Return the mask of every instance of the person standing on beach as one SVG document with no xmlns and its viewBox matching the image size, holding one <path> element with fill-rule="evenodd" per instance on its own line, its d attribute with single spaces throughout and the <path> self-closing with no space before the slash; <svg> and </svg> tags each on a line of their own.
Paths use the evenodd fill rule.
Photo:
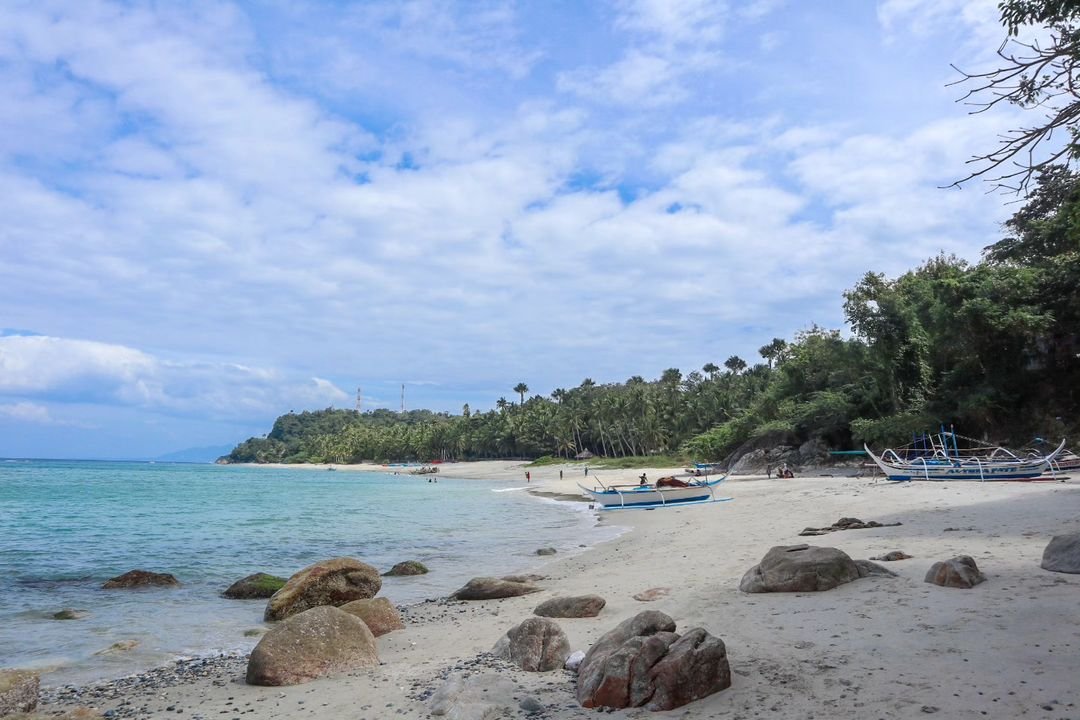
<svg viewBox="0 0 1080 720">
<path fill-rule="evenodd" d="M 586 465 L 584 468 L 584 474 L 587 478 L 588 474 L 588 468 Z"/>
<path fill-rule="evenodd" d="M 560 480 L 564 479 L 563 478 L 563 470 L 561 469 L 560 468 L 559 475 Z"/>
<path fill-rule="evenodd" d="M 525 474 L 525 475 L 527 482 L 531 482 L 531 476 L 530 471 L 526 471 Z"/>
</svg>

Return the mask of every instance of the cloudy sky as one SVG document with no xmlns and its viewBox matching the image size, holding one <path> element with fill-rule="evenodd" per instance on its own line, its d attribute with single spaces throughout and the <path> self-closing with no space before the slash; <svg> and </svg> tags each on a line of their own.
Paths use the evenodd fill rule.
<svg viewBox="0 0 1080 720">
<path fill-rule="evenodd" d="M 0 456 L 147 457 L 190 446 L 226 444 L 266 432 L 278 413 L 352 404 L 362 386 L 365 407 L 397 407 L 403 382 L 407 405 L 459 412 L 463 403 L 485 410 L 522 380 L 535 392 L 679 369 L 686 372 L 735 354 L 757 362 L 757 347 L 815 324 L 842 327 L 841 293 L 869 269 L 896 275 L 942 250 L 975 260 L 1013 208 L 981 186 L 940 190 L 965 172 L 964 162 L 1016 118 L 966 115 L 950 64 L 986 69 L 1003 35 L 992 0 L 613 0 L 334 2 L 11 2 L 0 10 Z"/>
</svg>

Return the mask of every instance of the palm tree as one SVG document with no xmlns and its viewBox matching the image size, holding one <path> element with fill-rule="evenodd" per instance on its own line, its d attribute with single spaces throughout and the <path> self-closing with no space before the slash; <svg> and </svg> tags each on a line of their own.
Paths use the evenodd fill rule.
<svg viewBox="0 0 1080 720">
<path fill-rule="evenodd" d="M 523 382 L 519 382 L 513 389 L 513 391 L 519 393 L 520 398 L 522 406 L 524 403 L 524 394 L 528 392 L 529 390 L 528 386 Z"/>
<path fill-rule="evenodd" d="M 726 360 L 724 364 L 726 368 L 731 371 L 731 373 L 736 375 L 745 370 L 747 366 L 746 362 L 736 355 L 733 355 Z"/>
<path fill-rule="evenodd" d="M 716 374 L 719 370 L 718 366 L 711 362 L 704 364 L 702 369 L 710 378 L 714 378 Z"/>
</svg>

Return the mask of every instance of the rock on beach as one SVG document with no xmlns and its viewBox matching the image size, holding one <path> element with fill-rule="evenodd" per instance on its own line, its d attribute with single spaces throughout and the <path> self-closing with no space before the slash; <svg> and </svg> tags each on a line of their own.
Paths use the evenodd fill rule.
<svg viewBox="0 0 1080 720">
<path fill-rule="evenodd" d="M 285 585 L 287 579 L 259 572 L 245 577 L 235 582 L 222 593 L 223 597 L 231 599 L 263 599 L 270 598 Z"/>
<path fill-rule="evenodd" d="M 469 580 L 467 584 L 452 594 L 451 598 L 459 600 L 483 600 L 515 597 L 540 591 L 542 588 L 528 583 L 516 582 L 489 577 L 479 577 Z"/>
<path fill-rule="evenodd" d="M 532 617 L 512 628 L 497 642 L 492 651 L 493 655 L 507 660 L 524 670 L 532 672 L 546 672 L 562 668 L 571 652 L 569 641 L 565 633 L 558 624 L 548 618 Z"/>
<path fill-rule="evenodd" d="M 426 574 L 430 571 L 423 563 L 413 560 L 407 560 L 396 564 L 388 571 L 383 576 L 412 576 Z"/>
<path fill-rule="evenodd" d="M 103 584 L 102 589 L 122 589 L 146 587 L 179 587 L 181 583 L 170 573 L 159 573 L 136 569 L 110 579 Z"/>
<path fill-rule="evenodd" d="M 596 617 L 607 603 L 600 595 L 590 594 L 588 595 L 551 598 L 537 606 L 534 610 L 534 614 L 538 616 L 557 618 L 575 618 Z"/>
<path fill-rule="evenodd" d="M 1040 566 L 1044 569 L 1055 572 L 1080 574 L 1080 532 L 1054 536 L 1050 542 L 1044 550 Z"/>
<path fill-rule="evenodd" d="M 587 653 L 578 670 L 577 700 L 586 708 L 618 708 L 643 707 L 652 711 L 670 710 L 727 688 L 731 683 L 731 674 L 724 643 L 701 628 L 692 629 L 681 636 L 675 633 L 675 623 L 670 617 L 657 611 L 645 611 L 624 621 L 599 639 Z"/>
<path fill-rule="evenodd" d="M 361 619 L 369 628 L 376 638 L 396 630 L 405 629 L 400 614 L 395 606 L 386 598 L 371 598 L 352 601 L 341 606 L 340 609 Z"/>
<path fill-rule="evenodd" d="M 748 593 L 825 591 L 863 577 L 857 564 L 845 553 L 835 548 L 803 545 L 772 547 L 759 564 L 751 568 L 743 577 L 740 583 L 740 590 Z"/>
<path fill-rule="evenodd" d="M 357 617 L 334 607 L 325 605 L 316 607 L 290 617 L 267 633 L 252 651 L 247 665 L 246 682 L 251 685 L 281 686 L 299 684 L 321 677 L 373 666 L 379 663 L 374 635 L 364 622 Z"/>
<path fill-rule="evenodd" d="M 351 601 L 374 597 L 381 588 L 382 581 L 377 569 L 354 558 L 338 557 L 314 563 L 301 570 L 288 579 L 284 586 L 270 597 L 263 618 L 268 621 L 277 621 L 318 606 L 339 606 Z"/>
<path fill-rule="evenodd" d="M 980 572 L 973 558 L 967 555 L 962 555 L 934 563 L 928 571 L 924 579 L 925 582 L 951 588 L 969 589 L 985 581 L 986 577 Z"/>
</svg>

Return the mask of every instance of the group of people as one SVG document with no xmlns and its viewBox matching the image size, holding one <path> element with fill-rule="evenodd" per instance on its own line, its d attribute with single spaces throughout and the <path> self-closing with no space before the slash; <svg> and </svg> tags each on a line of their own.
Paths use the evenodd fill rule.
<svg viewBox="0 0 1080 720">
<path fill-rule="evenodd" d="M 792 470 L 786 466 L 776 468 L 776 474 L 777 478 L 791 479 L 795 477 Z M 767 474 L 771 479 L 772 473 L 772 468 L 767 466 Z"/>
</svg>

